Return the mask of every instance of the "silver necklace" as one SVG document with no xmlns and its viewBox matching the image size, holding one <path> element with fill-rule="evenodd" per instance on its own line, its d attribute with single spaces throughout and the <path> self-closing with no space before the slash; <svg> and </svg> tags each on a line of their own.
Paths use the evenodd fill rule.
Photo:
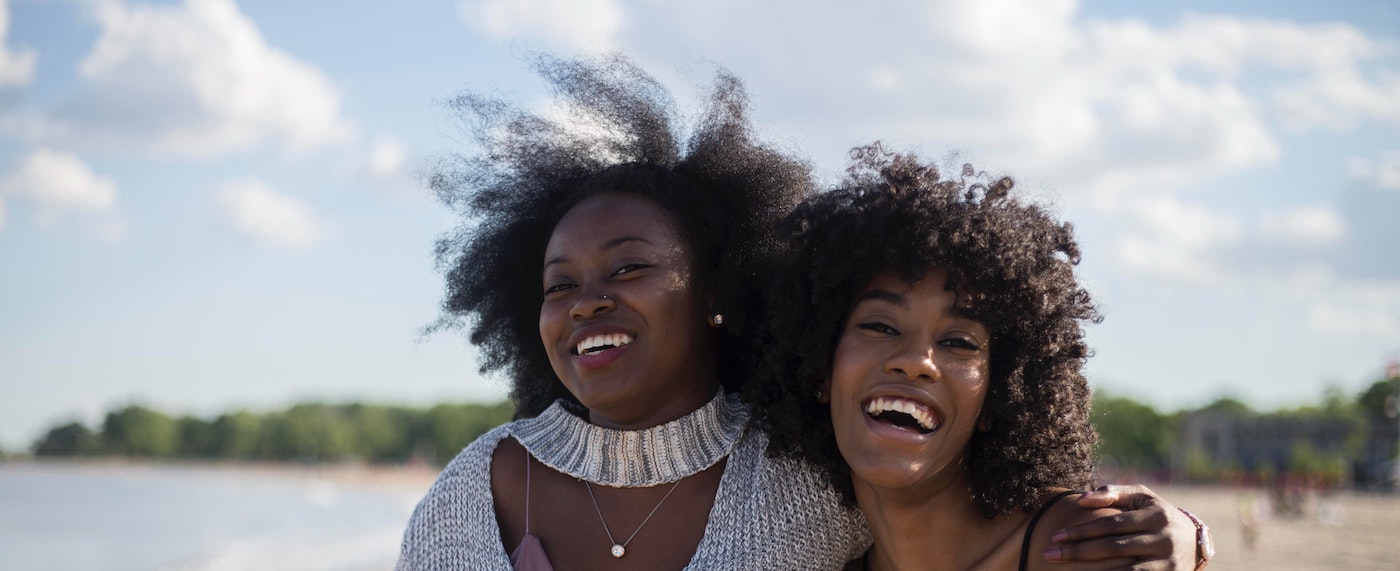
<svg viewBox="0 0 1400 571">
<path fill-rule="evenodd" d="M 626 553 L 626 547 L 637 534 L 646 524 L 661 506 L 677 488 L 681 480 L 677 480 L 666 494 L 657 504 L 627 539 L 619 545 L 614 539 L 608 527 L 588 481 L 584 479 L 584 482 L 596 511 L 612 546 L 610 552 L 614 558 L 622 558 Z"/>
</svg>

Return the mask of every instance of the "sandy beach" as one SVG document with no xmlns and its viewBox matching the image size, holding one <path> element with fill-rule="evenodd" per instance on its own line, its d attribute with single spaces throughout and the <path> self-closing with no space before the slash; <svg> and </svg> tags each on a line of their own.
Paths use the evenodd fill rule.
<svg viewBox="0 0 1400 571">
<path fill-rule="evenodd" d="M 1326 498 L 1314 496 L 1304 500 L 1302 517 L 1285 517 L 1260 509 L 1257 537 L 1253 550 L 1247 547 L 1241 513 L 1264 507 L 1268 494 L 1263 490 L 1216 487 L 1153 487 L 1175 504 L 1192 510 L 1212 527 L 1217 544 L 1217 557 L 1209 567 L 1211 571 L 1271 570 L 1275 571 L 1342 570 L 1400 570 L 1400 496 L 1337 492 Z"/>
</svg>

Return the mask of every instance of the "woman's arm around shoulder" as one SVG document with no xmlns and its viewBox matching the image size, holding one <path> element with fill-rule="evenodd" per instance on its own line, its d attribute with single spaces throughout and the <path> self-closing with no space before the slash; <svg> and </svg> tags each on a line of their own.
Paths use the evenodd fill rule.
<svg viewBox="0 0 1400 571">
<path fill-rule="evenodd" d="M 1079 506 L 1077 502 L 1078 494 L 1071 494 L 1060 498 L 1046 510 L 1031 532 L 1030 544 L 1026 551 L 1027 569 L 1031 571 L 1089 571 L 1123 569 L 1129 568 L 1137 559 L 1130 557 L 1121 557 L 1092 561 L 1061 561 L 1059 550 L 1062 546 L 1052 540 L 1052 535 L 1058 531 L 1074 524 L 1120 514 L 1122 510 L 1110 507 L 1098 508 L 1087 508 Z"/>
</svg>

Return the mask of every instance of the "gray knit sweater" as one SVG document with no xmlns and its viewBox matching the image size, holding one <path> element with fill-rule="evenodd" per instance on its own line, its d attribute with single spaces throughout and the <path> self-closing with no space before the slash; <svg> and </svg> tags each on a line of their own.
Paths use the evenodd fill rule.
<svg viewBox="0 0 1400 571">
<path fill-rule="evenodd" d="M 842 508 L 837 494 L 826 485 L 812 467 L 793 461 L 765 457 L 766 435 L 756 430 L 745 430 L 730 453 L 702 540 L 686 570 L 809 570 L 840 569 L 845 562 L 862 554 L 870 546 L 870 535 L 858 511 Z M 405 533 L 396 571 L 512 570 L 497 527 L 490 484 L 490 459 L 499 441 L 530 431 L 537 418 L 513 422 L 494 429 L 473 442 L 448 465 L 415 510 Z"/>
</svg>

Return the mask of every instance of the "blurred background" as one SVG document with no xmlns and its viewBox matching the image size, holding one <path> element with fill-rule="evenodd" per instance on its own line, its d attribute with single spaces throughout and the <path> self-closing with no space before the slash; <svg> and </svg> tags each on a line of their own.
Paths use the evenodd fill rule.
<svg viewBox="0 0 1400 571">
<path fill-rule="evenodd" d="M 388 569 L 409 511 L 442 463 L 476 435 L 509 416 L 503 383 L 477 375 L 473 351 L 454 334 L 421 335 L 435 318 L 442 288 L 432 257 L 433 240 L 456 221 L 424 191 L 418 176 L 438 159 L 465 149 L 466 136 L 441 102 L 464 89 L 498 95 L 549 114 L 547 95 L 527 65 L 532 54 L 624 52 L 664 82 L 686 112 L 720 65 L 746 81 L 762 136 L 811 160 L 824 182 L 839 179 L 850 147 L 872 141 L 1017 178 L 1019 187 L 1075 223 L 1084 250 L 1083 275 L 1107 316 L 1091 333 L 1103 476 L 1110 481 L 1145 481 L 1213 522 L 1224 552 L 1213 569 L 1396 568 L 1384 530 L 1400 526 L 1395 490 L 1400 334 L 1400 5 L 1393 1 L 1271 2 L 1006 0 L 869 2 L 578 0 L 464 0 L 439 2 L 0 0 L 0 477 L 0 569 Z"/>
</svg>

